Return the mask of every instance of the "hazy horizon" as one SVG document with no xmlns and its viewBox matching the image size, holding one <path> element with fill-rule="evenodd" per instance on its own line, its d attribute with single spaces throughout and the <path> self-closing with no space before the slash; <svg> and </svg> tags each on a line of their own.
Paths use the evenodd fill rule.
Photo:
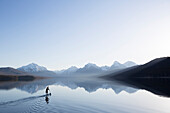
<svg viewBox="0 0 170 113">
<path fill-rule="evenodd" d="M 25 1 L 19 0 L 15 1 L 5 0 L 0 0 L 0 43 L 1 47 L 0 49 L 1 53 L 0 57 L 1 61 L 0 67 L 12 67 L 16 68 L 33 62 L 46 67 L 50 70 L 57 70 L 69 68 L 71 66 L 81 67 L 88 63 L 94 63 L 99 66 L 108 65 L 112 65 L 114 61 L 118 61 L 121 63 L 128 61 L 132 61 L 138 64 L 143 64 L 151 60 L 156 58 L 169 56 L 170 46 L 169 47 L 170 37 L 170 1 L 153 0 L 147 1 L 148 0 L 137 1 L 133 0 L 129 1 L 103 0 L 88 0 L 84 1 L 74 0 L 71 1 L 67 0 L 62 1 L 56 0 L 47 1 L 45 0 L 33 0 Z"/>
</svg>

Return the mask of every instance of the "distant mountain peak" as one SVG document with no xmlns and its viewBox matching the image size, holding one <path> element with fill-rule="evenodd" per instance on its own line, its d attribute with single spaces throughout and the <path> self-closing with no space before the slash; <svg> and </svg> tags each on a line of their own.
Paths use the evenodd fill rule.
<svg viewBox="0 0 170 113">
<path fill-rule="evenodd" d="M 122 69 L 126 67 L 127 66 L 125 66 L 117 61 L 114 61 L 113 65 L 111 65 L 110 70 L 118 69 Z"/>
<path fill-rule="evenodd" d="M 114 61 L 113 65 L 116 66 L 118 66 L 122 64 L 117 61 Z"/>
<path fill-rule="evenodd" d="M 112 66 L 105 66 L 107 65 L 103 66 L 97 66 L 97 65 L 93 63 L 89 63 L 85 65 L 83 66 L 85 67 L 79 68 L 78 68 L 74 66 L 71 67 L 67 69 L 60 70 L 56 70 L 55 73 L 62 75 L 63 73 L 63 75 L 76 74 L 88 74 L 86 73 L 90 74 L 94 74 L 92 75 L 96 74 L 100 74 L 104 73 L 108 71 L 112 71 L 116 70 L 116 71 L 120 69 L 125 69 L 123 68 L 131 67 L 135 65 L 136 65 L 136 64 L 130 61 L 129 61 L 125 64 L 129 66 L 125 66 L 125 65 L 120 63 L 117 61 L 115 61 Z"/>
<path fill-rule="evenodd" d="M 111 68 L 119 67 L 123 67 L 122 66 L 124 67 L 125 66 L 117 61 L 114 61 L 113 66 L 112 64 Z"/>
<path fill-rule="evenodd" d="M 31 63 L 26 66 L 38 66 L 38 65 L 34 63 Z"/>
<path fill-rule="evenodd" d="M 35 63 L 29 63 L 31 64 L 27 64 L 30 65 L 38 65 Z"/>
<path fill-rule="evenodd" d="M 89 63 L 84 66 L 86 68 L 95 67 L 99 67 L 97 65 L 92 63 Z"/>
<path fill-rule="evenodd" d="M 74 72 L 79 69 L 75 66 L 71 66 L 71 67 L 66 70 L 70 72 Z"/>
<path fill-rule="evenodd" d="M 170 68 L 169 70 L 170 64 L 170 58 L 168 57 L 163 57 L 161 58 L 157 58 L 153 60 L 149 61 L 149 62 L 142 65 L 131 67 L 133 68 L 128 68 L 128 69 L 115 74 L 111 74 L 107 76 L 110 78 L 122 79 L 141 78 L 164 78 L 164 77 L 168 78 L 170 74 Z"/>
<path fill-rule="evenodd" d="M 108 69 L 111 67 L 108 66 L 103 66 L 100 68 L 104 71 L 110 70 Z"/>
<path fill-rule="evenodd" d="M 123 64 L 127 67 L 131 67 L 137 65 L 137 64 L 131 61 L 128 61 Z"/>
<path fill-rule="evenodd" d="M 30 64 L 29 64 L 25 66 L 23 66 L 17 69 L 19 70 L 27 72 L 36 72 L 47 71 L 47 69 L 45 67 L 37 65 L 38 64 L 32 63 Z"/>
<path fill-rule="evenodd" d="M 72 67 L 68 68 L 69 69 L 79 69 L 75 66 L 70 66 Z"/>
</svg>

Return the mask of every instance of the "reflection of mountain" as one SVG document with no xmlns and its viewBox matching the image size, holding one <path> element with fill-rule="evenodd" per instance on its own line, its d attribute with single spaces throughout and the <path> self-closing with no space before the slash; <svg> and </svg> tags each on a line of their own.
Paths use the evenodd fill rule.
<svg viewBox="0 0 170 113">
<path fill-rule="evenodd" d="M 161 95 L 170 97 L 170 61 L 170 57 L 166 57 L 162 58 L 158 58 L 151 61 L 143 65 L 134 67 L 132 68 L 126 69 L 122 71 L 115 73 L 113 73 L 109 75 L 104 76 L 101 78 L 105 78 L 109 80 L 116 80 L 121 81 L 121 82 L 129 85 L 133 87 L 137 87 L 141 89 L 145 89 L 158 95 Z"/>
<path fill-rule="evenodd" d="M 170 83 L 170 79 L 151 79 L 153 80 L 147 79 L 135 79 L 119 80 L 105 80 L 97 78 L 59 78 L 55 79 L 43 79 L 34 81 L 26 82 L 1 82 L 0 85 L 0 89 L 8 89 L 16 88 L 25 91 L 29 93 L 34 93 L 40 90 L 47 88 L 45 87 L 53 84 L 62 86 L 66 86 L 70 88 L 71 89 L 82 88 L 86 90 L 88 92 L 94 92 L 99 89 L 111 89 L 117 94 L 118 94 L 123 91 L 125 91 L 129 93 L 133 93 L 137 91 L 139 89 L 144 89 L 158 95 L 167 96 L 165 97 L 170 97 L 170 87 L 169 89 Z"/>
<path fill-rule="evenodd" d="M 138 91 L 136 90 L 138 89 L 131 88 L 124 85 L 122 85 L 117 82 L 106 81 L 106 80 L 96 78 L 92 78 L 88 79 L 89 78 L 75 79 L 76 78 L 72 79 L 66 79 L 65 78 L 57 80 L 56 84 L 63 86 L 66 86 L 72 89 L 80 88 L 84 88 L 87 92 L 95 92 L 97 90 L 101 88 L 102 89 L 109 89 L 109 88 L 113 89 L 113 91 L 117 94 L 121 92 L 121 91 L 125 91 L 131 93 Z"/>
<path fill-rule="evenodd" d="M 157 95 L 165 96 L 166 97 L 170 97 L 170 78 L 166 78 L 150 79 L 139 79 L 134 78 L 134 79 L 119 80 L 117 80 L 123 84 L 126 84 L 127 86 L 136 87 L 134 88 L 144 89 L 153 93 Z"/>
<path fill-rule="evenodd" d="M 32 94 L 33 93 L 38 92 L 36 91 L 42 90 L 46 88 L 46 86 L 51 85 L 55 83 L 55 80 L 53 79 L 45 79 L 41 80 L 33 81 L 31 82 L 23 84 L 25 85 L 21 85 L 17 87 L 15 87 L 21 90 L 25 91 Z"/>
<path fill-rule="evenodd" d="M 125 91 L 129 93 L 132 93 L 137 91 L 137 89 L 131 88 L 124 85 L 122 85 L 118 83 L 105 80 L 94 78 L 87 79 L 83 78 L 78 78 L 80 79 L 74 78 L 59 78 L 55 79 L 46 79 L 40 80 L 29 82 L 15 82 L 11 83 L 11 86 L 9 86 L 9 83 L 2 85 L 4 84 L 0 84 L 0 88 L 3 89 L 9 89 L 14 88 L 14 86 L 18 89 L 25 91 L 29 93 L 34 93 L 38 91 L 38 90 L 42 90 L 46 88 L 46 86 L 54 84 L 64 86 L 66 86 L 72 89 L 80 88 L 84 88 L 86 91 L 90 92 L 94 92 L 99 89 L 101 88 L 104 89 L 109 89 L 109 88 L 113 89 L 116 94 L 120 93 L 121 91 Z"/>
</svg>

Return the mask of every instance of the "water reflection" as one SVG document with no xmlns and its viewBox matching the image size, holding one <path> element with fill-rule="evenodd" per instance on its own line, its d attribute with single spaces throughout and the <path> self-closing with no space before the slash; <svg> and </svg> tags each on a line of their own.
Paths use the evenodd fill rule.
<svg viewBox="0 0 170 113">
<path fill-rule="evenodd" d="M 27 92 L 32 94 L 37 92 L 37 91 L 45 89 L 48 86 L 53 84 L 57 85 L 64 86 L 68 87 L 72 89 L 80 88 L 84 88 L 87 92 L 92 93 L 90 92 L 95 92 L 97 90 L 101 88 L 103 89 L 107 89 L 111 88 L 117 94 L 118 94 L 123 91 L 125 91 L 129 93 L 133 93 L 137 91 L 138 89 L 127 86 L 119 83 L 115 81 L 110 81 L 102 79 L 96 78 L 58 78 L 54 79 L 54 78 L 52 79 L 46 79 L 40 80 L 29 82 L 8 82 L 8 84 L 4 83 L 1 84 L 0 89 L 9 89 L 16 88 Z"/>
<path fill-rule="evenodd" d="M 144 89 L 157 95 L 163 96 L 166 97 L 170 97 L 170 78 L 128 78 L 130 79 L 122 80 L 118 79 L 117 81 L 121 82 L 122 84 L 126 84 L 128 86 L 132 87 L 136 87 L 140 89 Z"/>
<path fill-rule="evenodd" d="M 135 79 L 121 80 L 117 80 L 109 79 L 111 80 L 106 80 L 99 78 L 54 78 L 50 79 L 46 79 L 33 81 L 25 82 L 1 82 L 0 85 L 0 89 L 4 89 L 7 90 L 15 88 L 25 91 L 32 94 L 35 93 L 40 90 L 44 90 L 47 86 L 55 84 L 56 85 L 65 86 L 71 88 L 69 89 L 84 88 L 88 93 L 94 92 L 99 89 L 101 88 L 103 89 L 107 89 L 111 88 L 116 94 L 118 94 L 123 91 L 130 93 L 133 93 L 140 89 L 144 89 L 158 95 L 169 97 L 170 97 L 170 87 L 169 89 L 170 83 L 170 79 L 166 78 L 160 79 Z"/>
<path fill-rule="evenodd" d="M 50 112 L 61 112 L 80 113 L 84 113 L 91 112 L 95 113 L 102 112 L 109 113 L 113 112 L 120 113 L 124 113 L 129 112 L 134 113 L 138 112 L 139 113 L 160 113 L 163 111 L 169 111 L 169 107 L 170 101 L 168 98 L 164 98 L 156 96 L 146 91 L 142 90 L 138 91 L 140 89 L 145 89 L 151 92 L 158 91 L 163 93 L 167 92 L 161 87 L 169 88 L 164 86 L 168 84 L 164 81 L 161 86 L 151 90 L 154 86 L 154 81 L 152 83 L 149 79 L 147 83 L 143 83 L 142 81 L 137 81 L 134 83 L 130 81 L 106 80 L 98 78 L 54 78 L 52 79 L 46 79 L 34 81 L 24 82 L 10 82 L 6 83 L 6 82 L 0 83 L 0 88 L 5 90 L 10 89 L 14 90 L 3 91 L 3 90 L 0 91 L 1 95 L 1 99 L 0 108 L 1 111 L 10 113 L 17 112 L 24 112 L 28 113 L 33 112 L 45 113 Z M 47 96 L 45 91 L 47 86 L 51 86 L 50 87 L 51 92 Z M 155 107 L 155 105 L 159 105 L 159 107 Z M 13 98 L 9 96 L 14 95 Z M 150 83 L 152 85 L 146 85 Z M 108 90 L 102 90 L 104 89 L 110 89 Z M 120 94 L 118 93 L 123 92 Z"/>
<path fill-rule="evenodd" d="M 47 104 L 49 103 L 49 99 L 47 95 L 46 94 L 45 100 Z"/>
<path fill-rule="evenodd" d="M 49 100 L 49 96 L 51 96 L 51 93 L 46 93 L 45 100 L 48 105 L 50 98 Z"/>
</svg>

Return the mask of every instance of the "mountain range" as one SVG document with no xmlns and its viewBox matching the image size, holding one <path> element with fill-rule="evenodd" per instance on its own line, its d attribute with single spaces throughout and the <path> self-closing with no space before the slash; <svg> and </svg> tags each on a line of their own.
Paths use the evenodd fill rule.
<svg viewBox="0 0 170 113">
<path fill-rule="evenodd" d="M 0 75 L 31 75 L 45 77 L 49 77 L 66 76 L 80 76 L 86 75 L 84 76 L 93 75 L 97 75 L 102 74 L 108 72 L 108 73 L 116 71 L 130 67 L 137 65 L 137 64 L 131 61 L 126 62 L 123 64 L 122 64 L 117 61 L 116 61 L 110 66 L 102 66 L 100 67 L 95 64 L 91 63 L 86 64 L 85 66 L 81 68 L 76 68 L 78 67 L 73 66 L 67 69 L 56 71 L 51 71 L 46 68 L 47 67 L 40 66 L 34 63 L 29 64 L 18 68 L 17 69 L 11 68 L 0 68 Z M 4 72 L 2 71 L 6 69 L 6 71 Z"/>
<path fill-rule="evenodd" d="M 147 63 L 142 65 L 136 66 L 129 68 L 127 68 L 118 72 L 113 73 L 99 77 L 112 81 L 117 81 L 122 83 L 120 84 L 125 84 L 129 86 L 141 89 L 144 89 L 149 91 L 155 94 L 163 96 L 170 97 L 170 61 L 170 57 L 164 57 L 160 58 L 157 58 Z"/>
<path fill-rule="evenodd" d="M 130 79 L 147 78 L 169 78 L 170 76 L 170 57 L 163 57 L 161 58 L 157 58 L 145 64 L 137 66 L 130 67 L 118 72 L 109 74 L 110 75 L 108 75 L 102 77 L 107 78 L 112 79 L 110 78 L 117 79 Z"/>
<path fill-rule="evenodd" d="M 25 66 L 20 67 L 17 69 L 9 68 L 0 68 L 0 75 L 34 75 L 44 77 L 52 77 L 63 76 L 61 77 L 67 76 L 71 77 L 76 76 L 80 77 L 91 76 L 97 76 L 97 77 L 105 75 L 104 77 L 109 78 L 123 78 L 121 79 L 128 78 L 132 78 L 136 77 L 140 78 L 141 77 L 145 78 L 150 77 L 169 77 L 170 73 L 170 57 L 163 57 L 161 58 L 157 58 L 147 63 L 142 65 L 138 65 L 133 62 L 129 61 L 123 64 L 120 63 L 116 61 L 110 66 L 97 66 L 96 64 L 90 63 L 86 64 L 84 67 L 80 68 L 73 66 L 67 69 L 58 71 L 53 71 L 47 70 L 47 68 L 38 65 L 34 63 L 29 64 Z"/>
<path fill-rule="evenodd" d="M 78 67 L 73 66 L 69 68 L 64 70 L 56 71 L 54 72 L 58 75 L 62 75 L 61 74 L 64 76 L 65 75 L 75 75 L 73 76 L 79 75 L 77 76 L 82 75 L 95 75 L 102 74 L 107 72 L 108 73 L 112 73 L 110 72 L 116 71 L 127 68 L 132 67 L 137 65 L 137 64 L 131 61 L 126 62 L 123 64 L 122 64 L 117 61 L 116 61 L 112 64 L 114 65 L 108 66 L 102 66 L 100 67 L 95 64 L 91 63 L 86 64 L 85 66 L 81 68 L 76 68 Z"/>
<path fill-rule="evenodd" d="M 39 83 L 38 81 L 34 81 L 34 79 L 38 78 L 38 76 L 54 77 L 67 75 L 68 76 L 70 75 L 71 77 L 76 74 L 80 76 L 83 74 L 88 76 L 89 75 L 98 74 L 97 79 L 94 77 L 90 76 L 86 78 L 82 77 L 83 78 L 73 78 L 70 80 L 71 78 L 51 78 L 51 80 L 47 84 L 56 83 L 60 85 L 67 86 L 73 89 L 78 87 L 82 87 L 89 92 L 91 92 L 95 91 L 100 88 L 102 88 L 106 89 L 110 88 L 114 89 L 115 93 L 119 93 L 123 90 L 129 92 L 133 92 L 137 90 L 129 90 L 129 88 L 120 87 L 116 89 L 115 85 L 113 86 L 106 84 L 109 83 L 114 83 L 117 81 L 121 83 L 122 84 L 128 85 L 131 87 L 142 89 L 145 89 L 156 94 L 164 96 L 170 97 L 170 87 L 169 89 L 170 82 L 169 77 L 170 79 L 170 57 L 164 57 L 160 58 L 157 58 L 145 64 L 141 65 L 136 65 L 135 63 L 131 62 L 127 62 L 123 64 L 120 64 L 120 63 L 116 61 L 110 66 L 102 66 L 100 67 L 95 64 L 89 63 L 84 66 L 85 67 L 79 68 L 73 66 L 65 70 L 63 70 L 55 72 L 47 70 L 47 68 L 38 65 L 33 63 L 16 69 L 8 67 L 6 68 L 0 68 L 0 81 L 12 81 L 11 84 L 14 83 L 14 84 L 10 86 L 19 86 L 18 88 L 22 90 L 26 90 L 31 93 L 35 92 L 36 91 L 38 86 L 31 87 L 28 83 L 33 82 L 40 84 L 42 84 L 42 80 L 46 81 L 48 79 L 42 79 Z M 6 82 L 1 82 L 6 85 L 5 88 L 9 88 L 9 82 L 5 83 Z M 41 89 L 45 87 L 41 85 L 39 85 L 41 86 L 37 89 Z M 108 81 L 107 82 L 103 82 L 103 79 L 107 79 Z M 21 83 L 26 84 L 28 84 L 22 87 Z M 71 82 L 75 80 L 74 84 Z M 17 81 L 25 81 L 21 82 L 15 82 Z M 83 79 L 89 79 L 84 81 L 83 80 Z M 101 78 L 102 80 L 98 80 Z M 28 81 L 30 82 L 25 82 L 26 81 Z"/>
</svg>

